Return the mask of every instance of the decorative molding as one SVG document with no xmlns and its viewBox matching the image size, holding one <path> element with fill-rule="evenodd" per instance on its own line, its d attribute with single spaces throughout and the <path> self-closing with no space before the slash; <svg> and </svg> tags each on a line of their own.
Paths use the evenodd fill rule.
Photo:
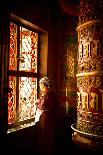
<svg viewBox="0 0 103 155">
<path fill-rule="evenodd" d="M 98 23 L 102 22 L 100 21 L 102 20 L 92 20 L 90 21 L 89 21 L 80 25 L 81 26 L 78 26 L 76 30 L 79 31 L 84 28 L 91 25 Z"/>
<path fill-rule="evenodd" d="M 82 73 L 80 73 L 76 74 L 76 78 L 77 77 L 90 76 L 99 76 L 97 75 L 102 76 L 103 72 L 103 71 L 93 71 L 95 72 Z"/>
</svg>

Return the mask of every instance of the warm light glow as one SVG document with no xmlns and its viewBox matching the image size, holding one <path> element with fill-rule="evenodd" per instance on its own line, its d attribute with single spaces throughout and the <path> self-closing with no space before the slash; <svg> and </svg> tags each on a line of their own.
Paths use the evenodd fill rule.
<svg viewBox="0 0 103 155">
<path fill-rule="evenodd" d="M 34 103 L 37 98 L 37 79 L 33 78 L 24 77 L 20 77 L 19 80 L 19 121 L 20 121 L 32 118 L 35 116 L 35 110 L 34 105 L 35 107 Z"/>
<path fill-rule="evenodd" d="M 38 34 L 25 28 L 15 24 L 11 22 L 10 25 L 10 43 L 9 62 L 9 84 L 8 103 L 8 124 L 16 124 L 19 122 L 29 119 L 35 118 L 35 107 L 34 103 L 37 98 L 37 75 L 34 76 L 34 73 L 37 73 L 37 62 L 38 42 Z M 20 40 L 17 39 L 17 35 L 18 36 L 20 35 Z M 17 31 L 18 28 L 20 31 Z M 20 32 L 20 34 L 18 34 L 18 32 Z M 28 75 L 26 74 L 31 73 Z"/>
<path fill-rule="evenodd" d="M 69 78 L 70 77 L 74 77 L 74 57 L 73 56 L 69 56 L 68 59 L 68 66 L 69 64 L 68 73 Z"/>
<path fill-rule="evenodd" d="M 19 70 L 21 70 L 37 72 L 37 51 L 38 45 L 37 47 L 38 43 L 38 34 L 31 31 L 22 27 L 20 27 L 20 61 L 21 59 L 19 66 Z"/>
<path fill-rule="evenodd" d="M 17 70 L 17 25 L 13 23 L 10 23 L 10 46 L 9 59 L 9 70 Z"/>
<path fill-rule="evenodd" d="M 8 94 L 8 122 L 9 124 L 14 123 L 15 123 L 16 115 L 16 77 L 10 76 L 9 77 L 9 88 L 11 88 L 11 90 Z"/>
</svg>

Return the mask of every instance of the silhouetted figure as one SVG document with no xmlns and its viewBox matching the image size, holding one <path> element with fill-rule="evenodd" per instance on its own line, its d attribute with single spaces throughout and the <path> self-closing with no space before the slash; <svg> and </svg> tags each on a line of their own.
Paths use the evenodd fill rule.
<svg viewBox="0 0 103 155">
<path fill-rule="evenodd" d="M 43 77 L 39 82 L 40 89 L 41 91 L 41 95 L 40 99 L 38 99 L 36 103 L 37 107 L 37 109 L 41 110 L 41 115 L 40 113 L 39 121 L 38 121 L 36 126 L 37 128 L 37 152 L 41 155 L 53 155 L 54 153 L 55 136 L 55 132 L 56 118 L 56 111 L 58 103 L 58 100 L 55 94 L 52 89 L 51 82 L 48 77 Z"/>
</svg>

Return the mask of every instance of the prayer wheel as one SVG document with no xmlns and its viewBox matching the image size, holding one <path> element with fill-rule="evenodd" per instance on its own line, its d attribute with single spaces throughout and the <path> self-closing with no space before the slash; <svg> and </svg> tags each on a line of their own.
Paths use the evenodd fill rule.
<svg viewBox="0 0 103 155">
<path fill-rule="evenodd" d="M 79 9 L 79 20 L 77 29 L 78 37 L 78 62 L 77 81 L 78 93 L 77 91 L 78 96 L 77 109 L 77 118 L 76 123 L 71 126 L 71 127 L 74 131 L 73 136 L 73 140 L 78 143 L 81 144 L 86 144 L 86 145 L 91 147 L 92 146 L 96 148 L 103 148 L 103 1 L 101 0 L 80 0 Z"/>
</svg>

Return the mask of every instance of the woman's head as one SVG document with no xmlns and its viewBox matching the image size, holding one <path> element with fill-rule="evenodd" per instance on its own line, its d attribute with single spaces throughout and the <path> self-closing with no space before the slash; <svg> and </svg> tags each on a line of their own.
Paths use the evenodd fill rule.
<svg viewBox="0 0 103 155">
<path fill-rule="evenodd" d="M 44 90 L 50 89 L 51 85 L 51 82 L 49 78 L 48 77 L 44 77 L 40 79 L 39 83 L 41 91 L 46 91 Z"/>
</svg>

